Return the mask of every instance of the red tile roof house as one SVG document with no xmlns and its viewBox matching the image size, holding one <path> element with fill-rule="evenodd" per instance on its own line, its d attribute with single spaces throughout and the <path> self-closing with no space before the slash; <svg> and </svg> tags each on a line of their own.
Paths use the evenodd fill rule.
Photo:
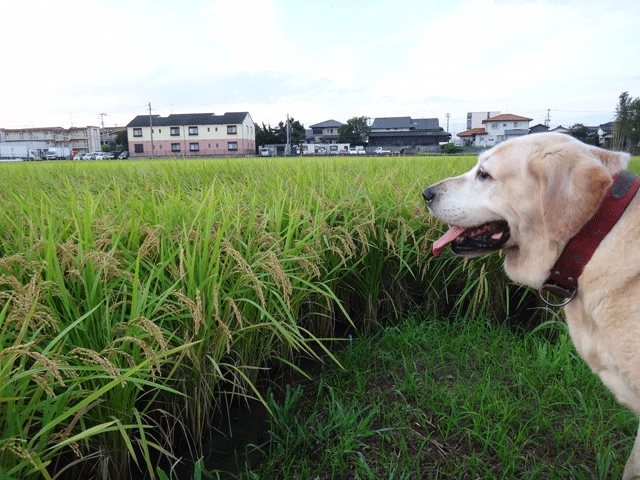
<svg viewBox="0 0 640 480">
<path fill-rule="evenodd" d="M 483 128 L 477 129 L 472 129 L 456 134 L 463 139 L 472 139 L 471 145 L 476 146 L 493 146 L 511 138 L 529 134 L 529 122 L 533 119 L 512 114 L 502 114 L 482 120 Z"/>
<path fill-rule="evenodd" d="M 127 126 L 130 156 L 134 158 L 164 157 L 242 156 L 255 154 L 255 126 L 248 112 L 230 112 L 223 115 L 216 115 L 212 113 L 184 114 L 172 114 L 166 117 L 142 115 L 135 117 Z"/>
<path fill-rule="evenodd" d="M 474 128 L 458 133 L 457 136 L 462 139 L 465 145 L 470 146 L 489 146 L 488 139 L 488 135 L 485 128 Z"/>
</svg>

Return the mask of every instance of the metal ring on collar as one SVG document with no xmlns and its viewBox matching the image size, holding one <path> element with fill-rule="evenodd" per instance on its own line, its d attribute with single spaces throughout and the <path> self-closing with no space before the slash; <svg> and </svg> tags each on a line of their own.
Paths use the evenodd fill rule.
<svg viewBox="0 0 640 480">
<path fill-rule="evenodd" d="M 538 292 L 540 297 L 545 304 L 552 307 L 559 307 L 567 305 L 576 295 L 577 291 L 577 287 L 573 287 L 570 289 L 566 289 L 555 284 L 545 283 Z M 565 299 L 560 303 L 556 303 L 548 301 L 543 295 L 543 291 L 550 293 L 556 296 L 562 297 Z"/>
</svg>

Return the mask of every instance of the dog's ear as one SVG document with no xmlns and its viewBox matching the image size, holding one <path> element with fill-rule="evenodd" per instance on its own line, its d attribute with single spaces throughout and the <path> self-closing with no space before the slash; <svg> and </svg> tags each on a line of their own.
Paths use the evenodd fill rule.
<svg viewBox="0 0 640 480">
<path fill-rule="evenodd" d="M 555 241 L 562 242 L 566 241 L 575 235 L 597 210 L 603 199 L 612 180 L 611 176 L 605 166 L 587 158 L 568 158 L 561 155 L 557 156 L 552 154 L 538 159 L 530 164 L 530 171 L 539 181 L 543 215 L 545 226 L 550 237 Z"/>
<path fill-rule="evenodd" d="M 596 147 L 589 147 L 589 153 L 604 165 L 610 175 L 614 175 L 622 170 L 626 169 L 627 166 L 631 157 L 629 153 L 609 151 Z"/>
</svg>

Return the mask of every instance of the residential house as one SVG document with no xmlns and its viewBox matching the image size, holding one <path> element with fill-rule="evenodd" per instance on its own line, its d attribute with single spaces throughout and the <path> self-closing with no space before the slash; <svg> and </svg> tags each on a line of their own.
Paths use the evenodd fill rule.
<svg viewBox="0 0 640 480">
<path fill-rule="evenodd" d="M 231 155 L 252 155 L 256 153 L 255 132 L 255 125 L 248 112 L 229 112 L 222 115 L 211 113 L 181 114 L 172 114 L 166 117 L 142 115 L 135 117 L 127 126 L 127 131 L 130 156 L 135 158 L 148 157 L 208 156 Z"/>
<path fill-rule="evenodd" d="M 439 126 L 438 118 L 418 119 L 414 119 L 408 117 L 390 117 L 376 118 L 370 128 L 369 139 L 369 146 L 372 147 L 384 146 L 382 147 L 399 146 L 429 146 L 449 142 L 452 135 Z"/>
<path fill-rule="evenodd" d="M 488 134 L 484 127 L 476 128 L 469 129 L 463 132 L 458 133 L 457 136 L 462 140 L 464 145 L 469 146 L 486 147 L 494 145 L 496 143 L 489 143 L 489 139 Z"/>
<path fill-rule="evenodd" d="M 67 147 L 71 150 L 83 153 L 100 150 L 100 129 L 96 126 L 88 126 L 86 127 L 72 127 L 67 129 L 60 127 L 39 127 L 15 129 L 0 129 L 0 137 L 3 142 L 43 142 L 49 147 Z"/>
<path fill-rule="evenodd" d="M 502 114 L 481 120 L 489 136 L 489 141 L 497 144 L 512 138 L 527 135 L 529 132 L 529 122 L 533 119 L 512 114 Z"/>
<path fill-rule="evenodd" d="M 599 139 L 599 146 L 606 148 L 611 148 L 614 134 L 614 122 L 608 122 L 599 126 L 597 130 L 597 134 Z"/>
<path fill-rule="evenodd" d="M 481 120 L 482 127 L 476 127 L 457 134 L 468 146 L 490 147 L 512 138 L 529 134 L 529 122 L 533 119 L 511 114 L 499 114 Z"/>
<path fill-rule="evenodd" d="M 312 136 L 307 136 L 307 143 L 322 143 L 335 144 L 338 142 L 339 134 L 339 129 L 343 124 L 335 120 L 329 120 L 310 126 Z"/>
<path fill-rule="evenodd" d="M 529 128 L 529 134 L 537 133 L 541 133 L 549 131 L 549 127 L 545 125 L 541 124 L 536 125 Z"/>
<path fill-rule="evenodd" d="M 564 127 L 561 125 L 558 126 L 548 131 L 550 131 L 551 132 L 569 134 L 567 135 L 572 135 L 573 133 L 571 129 L 569 128 Z"/>
</svg>

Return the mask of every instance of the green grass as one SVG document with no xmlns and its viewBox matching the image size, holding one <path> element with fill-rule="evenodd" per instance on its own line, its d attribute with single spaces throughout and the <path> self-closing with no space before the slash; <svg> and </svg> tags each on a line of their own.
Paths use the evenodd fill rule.
<svg viewBox="0 0 640 480">
<path fill-rule="evenodd" d="M 242 477 L 255 480 L 307 478 L 324 479 L 478 479 L 536 479 L 606 479 L 620 476 L 637 427 L 637 418 L 619 405 L 575 352 L 563 323 L 549 322 L 530 334 L 515 333 L 485 318 L 448 320 L 414 317 L 401 324 L 383 329 L 376 334 L 353 342 L 337 356 L 344 369 L 329 367 L 314 386 L 288 388 L 286 401 L 280 405 L 272 404 L 271 444 L 261 446 L 267 456 L 263 465 Z"/>
</svg>

